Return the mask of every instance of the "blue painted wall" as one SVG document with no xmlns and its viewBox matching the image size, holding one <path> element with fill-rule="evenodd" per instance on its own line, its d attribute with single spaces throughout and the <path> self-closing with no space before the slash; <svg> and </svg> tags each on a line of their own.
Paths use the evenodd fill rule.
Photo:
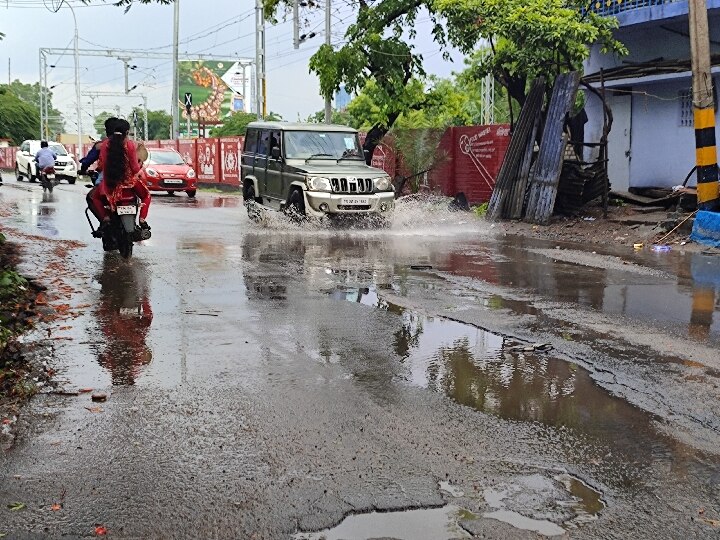
<svg viewBox="0 0 720 540">
<path fill-rule="evenodd" d="M 692 86 L 690 76 L 679 79 L 664 81 L 636 83 L 626 87 L 632 89 L 632 131 L 630 173 L 630 187 L 670 187 L 680 184 L 695 163 L 694 136 L 693 127 L 680 127 L 680 103 L 677 93 Z M 636 24 L 619 29 L 615 34 L 629 49 L 629 56 L 622 58 L 601 54 L 597 46 L 593 47 L 585 68 L 585 73 L 595 73 L 601 68 L 610 68 L 622 65 L 626 62 L 646 62 L 657 58 L 672 59 L 688 59 L 690 55 L 689 38 L 676 32 L 687 32 L 687 15 L 681 21 L 655 20 L 647 24 Z M 586 141 L 599 141 L 602 129 L 602 111 L 600 100 L 589 93 L 586 106 L 589 119 L 586 129 Z M 711 40 L 719 43 L 711 44 L 712 53 L 720 53 L 720 14 L 716 11 L 711 13 L 709 20 Z M 653 7 L 656 11 L 683 4 L 687 13 L 687 1 Z M 586 150 L 586 158 L 592 159 L 597 151 Z M 720 4 L 720 0 L 708 0 L 708 5 Z M 720 85 L 720 75 L 715 75 L 716 86 Z M 688 185 L 696 185 L 694 176 Z M 720 142 L 720 128 L 717 135 Z M 661 26 L 675 31 L 669 31 Z"/>
</svg>

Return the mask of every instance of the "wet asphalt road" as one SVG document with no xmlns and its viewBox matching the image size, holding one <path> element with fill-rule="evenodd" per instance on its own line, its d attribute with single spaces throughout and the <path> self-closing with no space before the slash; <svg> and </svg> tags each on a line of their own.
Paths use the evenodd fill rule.
<svg viewBox="0 0 720 540">
<path fill-rule="evenodd" d="M 83 217 L 85 187 L 60 185 L 52 195 L 5 177 L 0 192 L 0 217 L 25 245 L 25 271 L 64 291 L 53 303 L 70 315 L 26 337 L 34 356 L 51 364 L 63 390 L 90 388 L 110 394 L 107 403 L 93 404 L 88 395 L 39 394 L 23 412 L 16 442 L 0 459 L 0 532 L 15 538 L 94 536 L 99 524 L 117 538 L 321 538 L 318 531 L 330 538 L 461 538 L 475 535 L 493 538 L 534 538 L 539 534 L 587 538 L 716 537 L 719 502 L 720 264 L 716 255 L 634 252 L 608 245 L 605 250 L 507 237 L 485 223 L 418 204 L 402 204 L 389 231 L 300 229 L 272 216 L 261 225 L 250 223 L 237 197 L 213 194 L 154 197 L 150 217 L 154 238 L 138 246 L 130 263 L 100 250 Z M 13 501 L 26 504 L 23 510 L 8 510 Z"/>
</svg>

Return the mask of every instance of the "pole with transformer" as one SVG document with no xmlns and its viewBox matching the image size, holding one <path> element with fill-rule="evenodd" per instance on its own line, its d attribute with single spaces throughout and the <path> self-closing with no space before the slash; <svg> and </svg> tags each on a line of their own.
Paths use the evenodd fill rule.
<svg viewBox="0 0 720 540">
<path fill-rule="evenodd" d="M 689 26 L 691 55 L 694 122 L 696 145 L 697 187 L 698 209 L 703 210 L 717 210 L 720 196 L 718 180 L 718 171 L 715 126 L 715 108 L 711 70 L 710 43 L 709 39 L 707 6 L 705 0 L 689 0 Z"/>
</svg>

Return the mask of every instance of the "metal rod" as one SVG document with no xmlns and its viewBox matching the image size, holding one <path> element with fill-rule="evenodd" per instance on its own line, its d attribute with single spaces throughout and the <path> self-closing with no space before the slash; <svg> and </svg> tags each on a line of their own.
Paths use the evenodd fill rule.
<svg viewBox="0 0 720 540">
<path fill-rule="evenodd" d="M 39 52 L 39 75 L 40 97 L 40 139 L 43 139 L 43 133 L 44 113 L 43 104 L 44 94 L 44 90 L 45 86 L 43 78 L 43 53 L 41 49 Z"/>
<path fill-rule="evenodd" d="M 173 80 L 171 102 L 173 139 L 177 139 L 179 136 L 179 50 L 179 0 L 174 0 L 173 44 L 173 67 L 172 71 L 173 75 Z"/>
<path fill-rule="evenodd" d="M 82 109 L 81 97 L 79 57 L 79 36 L 76 15 L 72 6 L 66 1 L 64 2 L 71 11 L 74 23 L 74 56 L 75 78 L 76 108 L 78 140 L 77 157 L 82 156 L 83 150 L 82 125 L 81 107 Z"/>
</svg>

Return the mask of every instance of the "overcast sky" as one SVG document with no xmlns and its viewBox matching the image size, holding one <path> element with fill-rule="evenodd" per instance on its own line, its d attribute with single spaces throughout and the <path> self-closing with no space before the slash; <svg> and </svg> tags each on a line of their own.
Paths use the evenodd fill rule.
<svg viewBox="0 0 720 540">
<path fill-rule="evenodd" d="M 53 56 L 49 61 L 55 68 L 49 70 L 49 86 L 57 85 L 54 89 L 54 105 L 66 116 L 68 131 L 75 131 L 75 96 L 72 45 L 74 26 L 70 9 L 64 5 L 56 14 L 44 7 L 59 0 L 0 0 L 0 31 L 7 35 L 0 43 L 0 80 L 7 81 L 7 61 L 11 59 L 11 77 L 26 82 L 37 82 L 39 77 L 38 51 L 39 47 L 67 49 L 67 54 Z M 280 113 L 287 120 L 302 119 L 323 108 L 323 100 L 319 97 L 316 77 L 308 72 L 307 61 L 324 39 L 324 21 L 321 13 L 310 19 L 308 31 L 315 31 L 318 35 L 295 51 L 292 42 L 292 23 L 288 21 L 266 28 L 268 110 Z M 123 48 L 171 52 L 173 6 L 135 4 L 126 15 L 123 10 L 97 0 L 87 7 L 79 0 L 69 0 L 77 15 L 81 49 Z M 207 53 L 235 58 L 255 58 L 254 0 L 180 0 L 180 54 Z M 169 109 L 171 90 L 171 61 L 135 58 L 131 61 L 139 67 L 130 73 L 130 86 L 138 84 L 136 92 L 147 94 L 150 109 Z M 123 62 L 113 58 L 95 58 L 82 56 L 80 62 L 82 92 L 103 91 L 122 92 L 124 87 Z M 428 73 L 447 76 L 463 67 L 460 56 L 455 64 L 445 62 L 429 36 L 430 25 L 427 17 L 419 17 L 417 51 L 424 53 Z M 353 12 L 345 0 L 333 9 L 333 43 L 342 42 L 345 27 L 353 20 Z M 104 97 L 95 100 L 95 112 L 119 107 L 122 115 L 141 103 L 141 99 Z M 92 124 L 90 98 L 83 98 L 83 125 L 86 132 Z"/>
</svg>

